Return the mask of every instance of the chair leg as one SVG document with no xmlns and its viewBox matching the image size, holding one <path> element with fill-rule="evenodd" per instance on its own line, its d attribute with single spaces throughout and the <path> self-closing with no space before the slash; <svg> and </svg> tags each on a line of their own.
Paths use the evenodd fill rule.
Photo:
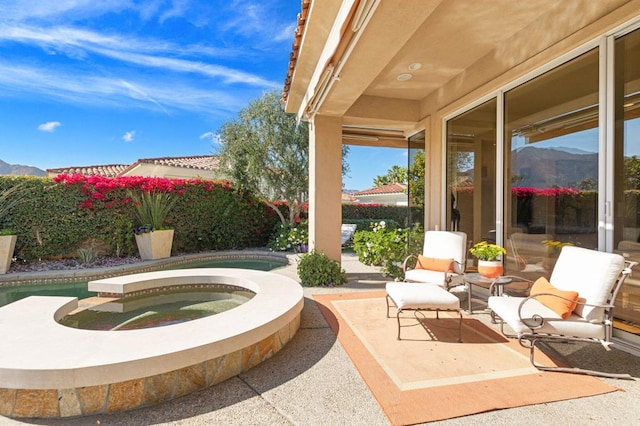
<svg viewBox="0 0 640 426">
<path fill-rule="evenodd" d="M 398 309 L 396 317 L 397 319 L 398 332 L 397 335 L 397 340 L 401 340 L 401 336 L 400 335 L 401 331 L 400 316 L 401 311 L 399 310 Z"/>
<path fill-rule="evenodd" d="M 537 342 L 544 339 L 528 336 L 524 336 L 519 339 L 521 346 L 530 348 L 530 362 L 535 368 L 541 371 L 561 372 L 566 373 L 578 374 L 610 378 L 635 380 L 636 379 L 629 374 L 625 373 L 609 373 L 598 371 L 578 368 L 576 367 L 549 367 L 541 365 L 535 363 L 535 351 Z M 523 340 L 528 343 L 523 344 Z"/>
</svg>

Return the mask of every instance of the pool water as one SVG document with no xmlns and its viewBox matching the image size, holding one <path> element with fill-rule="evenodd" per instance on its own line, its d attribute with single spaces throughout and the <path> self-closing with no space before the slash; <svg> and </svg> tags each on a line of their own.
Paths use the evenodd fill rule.
<svg viewBox="0 0 640 426">
<path fill-rule="evenodd" d="M 76 297 L 80 299 L 96 296 L 97 293 L 88 291 L 87 286 L 87 281 L 78 281 L 76 282 L 58 282 L 43 284 L 38 284 L 15 286 L 0 286 L 0 307 L 32 295 L 49 296 L 61 296 Z M 167 269 L 200 268 L 238 268 L 268 271 L 286 265 L 286 261 L 274 259 L 218 259 L 199 261 L 182 264 L 176 267 L 172 267 Z"/>
<path fill-rule="evenodd" d="M 172 325 L 221 313 L 239 306 L 252 298 L 255 294 L 241 287 L 221 286 L 212 285 L 202 289 L 183 289 L 165 290 L 160 293 L 154 293 L 128 297 L 109 302 L 66 316 L 59 321 L 63 325 L 80 329 L 109 331 L 142 329 Z"/>
</svg>

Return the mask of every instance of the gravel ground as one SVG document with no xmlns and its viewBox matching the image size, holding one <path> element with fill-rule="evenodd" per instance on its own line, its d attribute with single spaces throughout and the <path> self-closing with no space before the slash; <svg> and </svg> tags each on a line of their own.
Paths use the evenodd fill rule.
<svg viewBox="0 0 640 426">
<path fill-rule="evenodd" d="M 78 259 L 72 258 L 57 260 L 52 260 L 27 262 L 14 259 L 8 272 L 11 273 L 38 272 L 57 270 L 79 270 L 95 268 L 100 268 L 127 265 L 142 262 L 141 258 L 133 257 L 96 257 L 93 261 L 85 263 L 80 262 Z"/>
</svg>

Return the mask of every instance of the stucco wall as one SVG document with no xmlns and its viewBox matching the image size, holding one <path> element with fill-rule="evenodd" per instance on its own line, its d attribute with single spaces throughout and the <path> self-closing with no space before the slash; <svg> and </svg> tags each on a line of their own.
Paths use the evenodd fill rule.
<svg viewBox="0 0 640 426">
<path fill-rule="evenodd" d="M 640 1 L 615 0 L 604 2 L 559 2 L 557 7 L 541 16 L 540 20 L 521 31 L 482 58 L 421 102 L 421 114 L 425 119 L 427 135 L 427 186 L 425 220 L 429 227 L 441 226 L 444 222 L 443 202 L 444 198 L 443 159 L 444 119 L 478 101 L 490 97 L 506 86 L 531 75 L 543 67 L 548 67 L 550 63 L 561 62 L 561 57 L 588 44 L 595 46 L 603 36 L 640 16 Z"/>
</svg>

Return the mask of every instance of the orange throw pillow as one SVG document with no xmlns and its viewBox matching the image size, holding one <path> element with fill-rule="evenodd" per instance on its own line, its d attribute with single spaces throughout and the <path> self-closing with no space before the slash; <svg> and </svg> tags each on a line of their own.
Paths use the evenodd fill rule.
<svg viewBox="0 0 640 426">
<path fill-rule="evenodd" d="M 551 294 L 565 298 L 570 300 L 565 300 L 554 296 L 548 295 L 541 296 L 534 298 L 544 305 L 558 314 L 564 319 L 568 318 L 576 307 L 578 298 L 578 292 L 572 291 L 566 291 L 560 290 L 555 287 L 544 277 L 540 277 L 533 285 L 530 292 L 530 296 L 537 294 L 546 293 Z"/>
<path fill-rule="evenodd" d="M 418 254 L 418 260 L 415 269 L 423 269 L 435 271 L 442 271 L 453 272 L 453 258 L 446 259 L 434 258 L 429 258 Z"/>
</svg>

